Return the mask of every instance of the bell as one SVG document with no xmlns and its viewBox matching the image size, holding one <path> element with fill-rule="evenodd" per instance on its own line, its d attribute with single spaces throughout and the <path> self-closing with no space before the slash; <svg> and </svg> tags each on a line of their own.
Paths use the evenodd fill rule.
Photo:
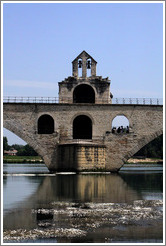
<svg viewBox="0 0 166 246">
<path fill-rule="evenodd" d="M 87 69 L 90 69 L 91 68 L 91 64 L 90 61 L 87 61 Z"/>
<path fill-rule="evenodd" d="M 78 68 L 81 68 L 82 66 L 82 61 L 80 59 L 78 63 Z"/>
</svg>

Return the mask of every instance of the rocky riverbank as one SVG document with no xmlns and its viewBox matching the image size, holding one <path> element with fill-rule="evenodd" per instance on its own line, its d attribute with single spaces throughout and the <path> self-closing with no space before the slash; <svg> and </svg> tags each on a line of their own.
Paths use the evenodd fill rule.
<svg viewBox="0 0 166 246">
<path fill-rule="evenodd" d="M 135 164 L 139 163 L 148 164 L 154 164 L 152 163 L 157 164 L 162 164 L 163 163 L 163 159 L 159 159 L 149 158 L 130 158 L 129 160 L 128 158 L 127 164 Z"/>
<path fill-rule="evenodd" d="M 35 240 L 39 238 L 56 238 L 54 239 L 63 238 L 75 238 L 84 237 L 88 235 L 88 233 L 92 233 L 100 228 L 109 226 L 110 230 L 114 231 L 118 228 L 127 228 L 133 226 L 140 227 L 146 227 L 153 226 L 158 224 L 162 229 L 162 215 L 163 217 L 162 207 L 163 205 L 162 200 L 139 200 L 132 203 L 133 204 L 120 203 L 77 203 L 57 202 L 51 203 L 51 209 L 39 208 L 41 209 L 32 209 L 31 212 L 36 219 L 37 227 L 30 230 L 26 229 L 4 230 L 4 242 L 20 242 L 31 239 Z M 162 233 L 162 230 L 159 231 Z"/>
</svg>

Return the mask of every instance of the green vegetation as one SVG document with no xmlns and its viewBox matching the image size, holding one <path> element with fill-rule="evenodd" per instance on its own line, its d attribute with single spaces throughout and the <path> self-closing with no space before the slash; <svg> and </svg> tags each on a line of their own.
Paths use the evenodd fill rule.
<svg viewBox="0 0 166 246">
<path fill-rule="evenodd" d="M 9 150 L 13 148 L 14 149 L 18 151 L 17 154 L 17 156 L 38 156 L 37 152 L 31 147 L 28 144 L 24 146 L 25 145 L 12 144 L 14 145 L 8 145 L 8 142 L 7 137 L 3 137 L 3 151 L 5 150 Z"/>
<path fill-rule="evenodd" d="M 35 151 L 34 150 L 34 149 L 27 144 L 27 145 L 24 146 L 18 150 L 17 156 L 38 156 L 37 152 Z M 15 148 L 16 150 L 17 146 L 16 145 L 16 149 L 15 146 L 12 147 Z"/>
<path fill-rule="evenodd" d="M 33 150 L 34 149 L 27 144 L 26 146 L 15 144 L 10 146 L 8 143 L 7 137 L 3 137 L 3 151 L 5 150 L 9 150 L 12 148 L 18 151 L 16 156 L 12 156 L 4 155 L 4 163 L 43 163 L 43 161 L 41 157 Z M 162 159 L 163 157 L 163 135 L 161 135 L 138 151 L 133 157 L 137 158 L 135 157 L 141 156 L 147 158 Z M 155 159 L 154 162 L 156 163 Z"/>
<path fill-rule="evenodd" d="M 134 156 L 143 156 L 147 158 L 157 158 L 162 159 L 163 157 L 163 135 L 161 135 L 139 150 Z"/>
<path fill-rule="evenodd" d="M 28 144 L 24 146 L 25 145 L 12 144 L 14 145 L 8 145 L 8 142 L 7 137 L 3 137 L 3 153 L 5 150 L 9 151 L 10 149 L 14 149 L 18 151 L 17 154 L 18 155 L 4 155 L 3 160 L 4 163 L 44 163 L 41 157 L 35 152 L 33 148 L 28 145 Z"/>
<path fill-rule="evenodd" d="M 6 163 L 44 163 L 41 157 L 39 156 L 4 156 L 3 158 L 3 162 Z"/>
<path fill-rule="evenodd" d="M 153 164 L 155 165 L 158 164 L 163 164 L 163 161 L 160 159 L 152 159 L 154 158 L 141 159 L 143 160 L 137 159 L 132 158 L 130 159 L 124 163 L 127 164 L 144 164 L 142 165 L 148 164 L 146 165 L 151 164 L 149 165 Z"/>
<path fill-rule="evenodd" d="M 9 150 L 10 149 L 10 145 L 9 147 L 7 137 L 3 137 L 3 152 L 5 150 Z"/>
</svg>

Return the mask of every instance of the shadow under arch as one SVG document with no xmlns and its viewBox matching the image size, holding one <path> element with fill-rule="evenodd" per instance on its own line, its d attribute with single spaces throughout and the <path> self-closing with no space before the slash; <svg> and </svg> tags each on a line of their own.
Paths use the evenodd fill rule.
<svg viewBox="0 0 166 246">
<path fill-rule="evenodd" d="M 78 115 L 73 121 L 73 139 L 92 139 L 92 121 L 88 116 L 84 115 Z"/>
<path fill-rule="evenodd" d="M 163 134 L 163 130 L 161 129 L 147 136 L 143 137 L 139 139 L 137 144 L 136 146 L 134 145 L 132 149 L 126 154 L 123 160 L 124 161 L 128 160 L 131 157 L 136 153 L 142 148 L 149 143 L 159 136 Z"/>
<path fill-rule="evenodd" d="M 92 121 L 92 125 L 96 125 L 95 124 L 94 118 L 91 116 L 92 115 L 87 112 L 83 112 L 85 111 L 81 112 L 81 115 L 80 112 L 79 112 L 75 114 L 74 115 L 71 119 L 70 122 L 71 126 L 72 125 L 74 120 L 77 116 L 82 115 L 88 116 L 91 120 Z"/>
<path fill-rule="evenodd" d="M 80 84 L 76 86 L 73 91 L 73 103 L 95 103 L 95 92 L 93 87 L 88 84 Z"/>
<path fill-rule="evenodd" d="M 37 124 L 38 134 L 50 134 L 54 133 L 54 121 L 53 117 L 48 114 L 45 114 L 41 115 L 38 119 Z"/>
</svg>

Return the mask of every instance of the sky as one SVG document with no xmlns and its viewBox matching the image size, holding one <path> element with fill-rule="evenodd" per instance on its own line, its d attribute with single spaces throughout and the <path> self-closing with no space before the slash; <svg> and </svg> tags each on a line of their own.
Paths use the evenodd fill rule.
<svg viewBox="0 0 166 246">
<path fill-rule="evenodd" d="M 58 82 L 59 82 L 72 75 L 72 61 L 84 50 L 90 54 L 97 62 L 97 76 L 109 77 L 111 84 L 110 89 L 114 97 L 119 98 L 123 97 L 126 98 L 163 98 L 163 6 L 161 2 L 137 3 L 90 2 L 84 3 L 59 3 L 55 2 L 51 3 L 44 2 L 36 3 L 11 3 L 3 3 L 3 96 L 37 96 L 58 97 Z M 5 129 L 4 134 L 8 139 L 10 145 L 15 143 L 22 144 L 26 143 Z"/>
</svg>

